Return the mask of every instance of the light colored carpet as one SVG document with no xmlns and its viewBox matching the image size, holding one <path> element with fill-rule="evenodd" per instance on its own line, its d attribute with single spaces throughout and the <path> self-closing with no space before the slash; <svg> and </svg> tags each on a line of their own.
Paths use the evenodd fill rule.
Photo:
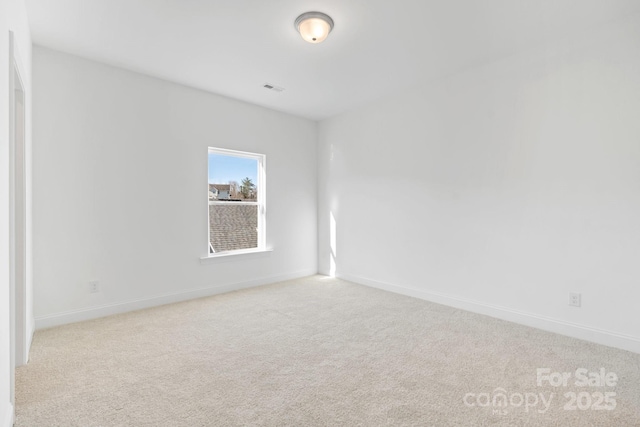
<svg viewBox="0 0 640 427">
<path fill-rule="evenodd" d="M 248 425 L 281 426 L 521 426 L 640 426 L 640 355 L 568 338 L 479 315 L 322 276 L 308 278 L 54 328 L 36 332 L 29 364 L 17 371 L 17 426 L 225 426 Z M 582 366 L 592 372 L 603 368 L 618 375 L 616 387 L 576 387 L 572 376 L 567 387 L 536 386 L 536 368 L 573 373 Z M 593 410 L 588 403 L 597 403 L 599 393 L 616 393 L 614 410 Z M 517 394 L 532 400 L 542 392 L 546 400 L 555 393 L 545 413 L 543 403 L 525 408 Z M 584 409 L 564 410 L 568 392 L 585 393 L 580 404 Z M 509 400 L 506 406 L 483 406 L 501 392 L 503 388 Z"/>
</svg>

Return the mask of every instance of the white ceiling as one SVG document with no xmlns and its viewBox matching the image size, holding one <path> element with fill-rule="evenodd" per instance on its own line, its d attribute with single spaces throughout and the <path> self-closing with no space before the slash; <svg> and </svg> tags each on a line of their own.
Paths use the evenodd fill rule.
<svg viewBox="0 0 640 427">
<path fill-rule="evenodd" d="M 335 115 L 413 84 L 439 77 L 574 33 L 591 29 L 640 10 L 640 1 L 636 0 L 27 0 L 34 43 L 296 115 L 318 120 Z M 304 42 L 293 27 L 294 20 L 301 13 L 314 10 L 325 12 L 335 20 L 335 28 L 325 43 L 314 45 Z M 262 88 L 266 82 L 286 88 L 281 94 Z"/>
</svg>

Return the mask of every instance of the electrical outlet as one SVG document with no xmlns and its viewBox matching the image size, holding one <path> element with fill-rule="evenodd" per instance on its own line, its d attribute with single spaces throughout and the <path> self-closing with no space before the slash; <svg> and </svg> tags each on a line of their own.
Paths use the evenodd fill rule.
<svg viewBox="0 0 640 427">
<path fill-rule="evenodd" d="M 569 295 L 569 304 L 570 306 L 579 307 L 581 306 L 581 295 L 580 293 L 570 292 Z"/>
<path fill-rule="evenodd" d="M 96 293 L 100 292 L 100 286 L 98 281 L 90 281 L 89 284 L 89 292 L 92 293 Z"/>
</svg>

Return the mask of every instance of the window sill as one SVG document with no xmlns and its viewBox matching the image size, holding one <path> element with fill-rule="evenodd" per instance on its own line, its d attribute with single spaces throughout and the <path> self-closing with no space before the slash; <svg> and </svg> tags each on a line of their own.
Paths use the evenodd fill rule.
<svg viewBox="0 0 640 427">
<path fill-rule="evenodd" d="M 211 254 L 207 256 L 200 258 L 200 263 L 205 264 L 218 262 L 231 261 L 258 258 L 269 256 L 272 251 L 273 253 L 273 248 L 267 248 L 265 249 L 258 249 L 244 250 L 225 252 L 215 254 Z"/>
</svg>

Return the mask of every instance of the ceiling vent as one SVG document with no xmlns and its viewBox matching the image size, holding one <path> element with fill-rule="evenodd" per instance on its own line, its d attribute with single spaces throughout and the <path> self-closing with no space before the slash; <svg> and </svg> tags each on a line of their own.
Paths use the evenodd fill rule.
<svg viewBox="0 0 640 427">
<path fill-rule="evenodd" d="M 275 92 L 281 92 L 285 90 L 284 88 L 267 83 L 266 83 L 262 86 L 265 88 L 269 90 L 271 90 Z"/>
</svg>

